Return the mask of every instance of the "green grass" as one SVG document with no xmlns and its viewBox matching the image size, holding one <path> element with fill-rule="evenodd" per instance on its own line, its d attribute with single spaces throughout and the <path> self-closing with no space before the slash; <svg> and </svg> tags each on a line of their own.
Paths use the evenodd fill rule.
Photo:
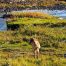
<svg viewBox="0 0 66 66">
<path fill-rule="evenodd" d="M 1 66 L 11 66 L 9 65 L 14 66 L 32 66 L 30 65 L 37 66 L 66 66 L 66 58 L 65 60 L 64 55 L 66 52 L 66 19 L 61 20 L 57 18 L 54 17 L 53 19 L 47 18 L 31 18 L 26 17 L 22 18 L 15 18 L 14 17 L 15 21 L 8 21 L 7 24 L 10 25 L 14 25 L 18 24 L 19 26 L 18 30 L 10 30 L 2 32 L 0 32 L 0 60 L 1 58 L 0 62 Z M 30 42 L 30 38 L 33 37 L 37 36 L 35 37 L 37 37 L 41 45 L 40 54 L 39 59 L 35 59 L 33 56 L 31 44 L 28 42 Z M 32 56 L 31 54 L 32 52 Z M 6 38 L 3 38 L 4 37 Z"/>
<path fill-rule="evenodd" d="M 10 31 L 13 33 L 8 32 L 7 34 L 9 35 L 9 39 L 8 42 L 13 41 L 11 42 L 16 43 L 17 40 L 22 43 L 23 40 L 21 41 L 22 38 L 26 38 L 28 40 L 26 41 L 29 45 L 29 41 L 30 37 L 34 37 L 36 35 L 40 42 L 42 47 L 44 48 L 45 46 L 47 48 L 48 47 L 52 48 L 51 47 L 57 48 L 61 48 L 61 46 L 63 50 L 64 49 L 65 51 L 66 45 L 65 46 L 66 34 L 65 25 L 66 27 L 65 23 L 66 25 L 66 20 L 65 19 L 61 20 L 57 18 L 49 19 L 34 18 L 17 18 L 17 20 L 12 22 L 10 21 L 11 22 L 7 22 L 9 26 L 10 25 L 13 24 L 11 25 L 16 24 L 14 25 L 19 24 L 20 27 L 19 27 L 18 31 L 12 31 L 14 32 Z"/>
<path fill-rule="evenodd" d="M 66 23 L 66 20 L 64 19 L 62 20 L 54 18 L 52 19 L 46 19 L 34 18 L 17 18 L 16 21 L 11 22 L 11 21 L 7 23 L 10 24 L 22 24 L 26 25 L 33 24 L 39 24 L 50 23 L 50 24 L 53 23 L 53 24 L 60 23 Z"/>
<path fill-rule="evenodd" d="M 20 57 L 18 57 L 18 54 L 15 55 L 14 53 L 12 53 L 9 55 L 9 57 L 8 57 L 8 54 L 6 54 L 4 53 L 4 54 L 2 53 L 0 54 L 0 57 L 1 57 L 0 64 L 1 66 L 10 66 L 11 65 L 11 66 L 31 66 L 32 64 L 33 66 L 59 66 L 60 65 L 60 66 L 65 66 L 66 65 L 66 59 L 62 57 L 62 58 L 54 56 L 53 57 L 48 55 L 40 55 L 39 59 L 35 59 L 35 58 L 33 58 L 33 56 L 30 55 L 28 55 L 27 56 L 25 55 L 25 56 L 20 55 Z M 14 56 L 15 58 L 8 58 Z M 6 60 L 7 57 L 7 60 Z M 5 55 L 4 54 L 5 54 Z M 16 57 L 15 56 L 16 56 Z"/>
</svg>

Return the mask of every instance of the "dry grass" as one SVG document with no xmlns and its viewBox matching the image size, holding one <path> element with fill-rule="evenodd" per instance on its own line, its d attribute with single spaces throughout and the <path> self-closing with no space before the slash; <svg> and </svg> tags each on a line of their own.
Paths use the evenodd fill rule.
<svg viewBox="0 0 66 66">
<path fill-rule="evenodd" d="M 50 18 L 54 17 L 45 13 L 37 12 L 16 12 L 14 11 L 10 13 L 12 16 L 17 17 L 21 17 L 19 18 L 23 17 L 27 17 L 38 18 Z"/>
<path fill-rule="evenodd" d="M 29 56 L 31 57 L 27 56 L 24 56 L 20 55 L 15 57 L 15 56 L 11 58 L 7 57 L 8 52 L 7 54 L 3 53 L 1 53 L 0 56 L 1 60 L 0 61 L 0 66 L 32 66 L 30 65 L 37 66 L 66 66 L 66 59 L 54 56 L 53 57 L 48 55 L 39 55 L 41 56 L 37 59 L 33 58 L 35 57 Z M 17 55 L 17 54 L 16 53 L 16 55 Z M 7 58 L 7 59 L 6 60 L 6 58 Z"/>
</svg>

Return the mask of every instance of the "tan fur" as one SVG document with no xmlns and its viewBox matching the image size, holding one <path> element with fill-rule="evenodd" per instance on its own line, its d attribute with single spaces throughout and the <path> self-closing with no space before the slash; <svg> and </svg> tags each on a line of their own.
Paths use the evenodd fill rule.
<svg viewBox="0 0 66 66">
<path fill-rule="evenodd" d="M 39 57 L 39 53 L 40 45 L 39 41 L 35 38 L 32 38 L 33 41 L 31 41 L 32 46 L 35 58 L 37 57 L 38 58 Z"/>
</svg>

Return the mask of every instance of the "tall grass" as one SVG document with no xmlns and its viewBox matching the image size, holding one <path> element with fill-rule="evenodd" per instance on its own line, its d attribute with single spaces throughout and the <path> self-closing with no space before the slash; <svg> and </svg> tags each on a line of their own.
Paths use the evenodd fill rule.
<svg viewBox="0 0 66 66">
<path fill-rule="evenodd" d="M 14 11 L 10 13 L 12 16 L 17 17 L 21 17 L 19 18 L 23 17 L 27 17 L 38 18 L 52 18 L 53 16 L 43 13 L 39 12 L 16 12 Z"/>
<path fill-rule="evenodd" d="M 13 58 L 6 58 L 8 59 L 3 58 L 3 55 L 0 61 L 0 65 L 3 66 L 32 66 L 30 65 L 37 66 L 60 66 L 58 65 L 63 66 L 65 66 L 66 64 L 66 59 L 62 58 L 59 57 L 59 58 L 55 56 L 52 57 L 48 55 L 41 55 L 39 59 L 36 59 L 30 56 L 31 57 L 27 56 L 21 57 L 23 56 L 17 57 L 15 59 L 15 55 Z M 5 55 L 4 54 L 4 56 L 5 56 Z"/>
<path fill-rule="evenodd" d="M 0 32 L 0 57 L 1 61 L 0 59 L 0 65 L 3 66 L 32 66 L 30 65 L 37 66 L 66 66 L 66 58 L 65 60 L 64 55 L 66 52 L 66 27 L 65 29 L 66 25 L 66 20 L 61 20 L 54 18 L 53 19 L 47 18 L 49 19 L 45 18 L 45 19 L 38 18 L 35 16 L 37 15 L 33 16 L 34 14 L 34 13 L 27 14 L 27 16 L 26 17 L 32 17 L 34 18 L 25 18 L 25 17 L 26 14 L 22 15 L 22 14 L 15 13 L 17 14 L 13 13 L 13 15 L 17 16 L 14 18 L 13 19 L 17 20 L 15 21 L 8 21 L 8 25 L 18 24 L 19 26 L 18 30 L 9 30 L 5 32 Z M 38 39 L 41 45 L 40 54 L 41 52 L 39 59 L 37 59 L 33 58 L 33 55 L 31 55 L 32 51 L 32 48 L 30 43 L 28 42 L 30 42 L 30 38 L 35 36 L 35 34 Z M 27 52 L 27 54 L 21 53 L 23 52 Z M 15 18 L 17 17 L 19 16 L 19 18 Z M 44 13 L 43 16 L 41 17 L 44 17 Z M 23 16 L 24 18 L 22 18 Z M 4 37 L 6 38 L 3 38 Z"/>
<path fill-rule="evenodd" d="M 66 19 L 61 20 L 57 18 L 48 19 L 44 18 L 46 19 L 36 18 L 30 18 L 26 17 L 28 18 L 25 17 L 23 18 L 12 18 L 11 20 L 11 18 L 7 20 L 7 24 L 22 24 L 27 25 L 34 24 L 38 25 L 36 24 L 41 25 L 46 24 L 47 26 L 51 25 L 55 25 L 54 26 L 56 25 L 57 26 L 62 26 L 63 25 L 64 26 L 66 22 Z"/>
</svg>

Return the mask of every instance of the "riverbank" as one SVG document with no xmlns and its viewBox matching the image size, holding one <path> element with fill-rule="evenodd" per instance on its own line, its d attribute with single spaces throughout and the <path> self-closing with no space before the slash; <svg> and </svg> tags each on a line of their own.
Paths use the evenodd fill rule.
<svg viewBox="0 0 66 66">
<path fill-rule="evenodd" d="M 34 66 L 56 66 L 54 65 L 59 66 L 59 65 L 62 66 L 66 66 L 66 19 L 60 19 L 57 17 L 52 16 L 47 14 L 39 13 L 24 13 L 26 14 L 20 13 L 12 13 L 14 14 L 9 14 L 10 17 L 7 17 L 7 22 L 6 22 L 8 26 L 8 31 L 6 31 L 0 32 L 0 65 L 3 66 L 29 66 L 33 65 Z M 30 39 L 31 37 L 35 37 L 36 36 L 40 43 L 41 44 L 40 55 L 38 59 L 36 59 L 32 56 L 34 56 L 32 49 L 32 47 L 30 43 Z M 38 18 L 37 16 L 38 14 Z"/>
<path fill-rule="evenodd" d="M 28 4 L 16 3 L 10 3 L 12 4 L 8 3 L 0 3 L 0 11 L 3 12 L 7 12 L 8 10 L 8 12 L 12 11 L 23 10 L 27 10 L 25 9 L 30 10 L 42 9 L 55 10 L 66 10 L 66 2 L 64 1 L 57 1 L 59 2 L 55 1 L 48 1 L 50 2 L 46 1 L 46 3 L 44 2 L 40 2 L 44 5 L 36 4 L 37 5 L 30 4 L 26 5 Z M 34 3 L 35 3 L 35 2 L 34 1 Z"/>
</svg>

